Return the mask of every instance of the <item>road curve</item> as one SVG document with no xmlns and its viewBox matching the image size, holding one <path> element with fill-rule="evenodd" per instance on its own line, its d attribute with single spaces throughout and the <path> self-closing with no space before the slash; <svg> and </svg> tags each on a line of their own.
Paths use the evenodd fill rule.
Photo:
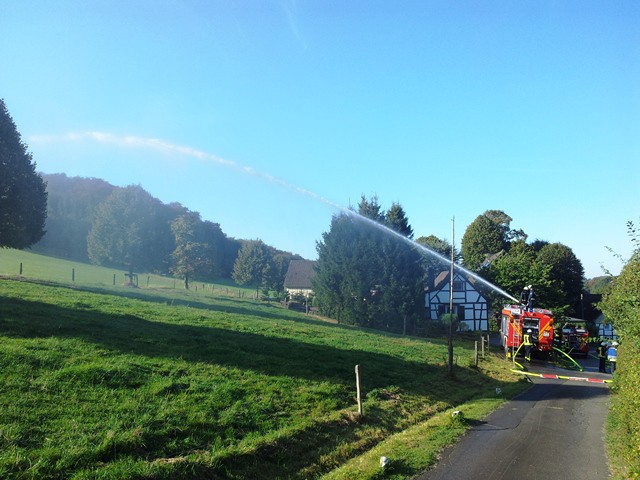
<svg viewBox="0 0 640 480">
<path fill-rule="evenodd" d="M 418 476 L 416 480 L 464 479 L 483 480 L 530 480 L 534 479 L 599 480 L 610 476 L 605 453 L 604 436 L 604 423 L 609 405 L 609 384 L 581 381 L 530 377 L 534 384 L 528 391 L 504 405 L 469 430 L 459 443 L 444 450 L 438 465 Z M 557 374 L 605 379 L 612 376 L 598 373 L 592 360 L 585 360 L 585 373 L 553 371 Z M 552 373 L 542 366 L 532 365 L 529 370 Z"/>
</svg>

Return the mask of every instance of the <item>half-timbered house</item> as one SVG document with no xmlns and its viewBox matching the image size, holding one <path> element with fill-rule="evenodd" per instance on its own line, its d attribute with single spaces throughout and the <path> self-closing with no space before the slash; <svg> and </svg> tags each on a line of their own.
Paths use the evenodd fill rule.
<svg viewBox="0 0 640 480">
<path fill-rule="evenodd" d="M 457 317 L 460 330 L 488 331 L 488 308 L 486 300 L 476 287 L 474 279 L 469 278 L 459 271 L 454 270 L 453 281 L 453 312 Z M 450 307 L 450 278 L 451 274 L 448 270 L 440 273 L 435 279 L 433 285 L 428 286 L 425 296 L 426 320 L 440 320 L 443 314 L 449 313 Z"/>
</svg>

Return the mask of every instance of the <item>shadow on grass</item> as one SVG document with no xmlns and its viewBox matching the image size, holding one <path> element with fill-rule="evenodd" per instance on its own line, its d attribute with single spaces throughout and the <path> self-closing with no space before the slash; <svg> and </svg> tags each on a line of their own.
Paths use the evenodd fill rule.
<svg viewBox="0 0 640 480">
<path fill-rule="evenodd" d="M 304 315 L 281 307 L 275 303 L 271 302 L 253 300 L 226 295 L 199 293 L 183 290 L 162 295 L 162 289 L 150 288 L 126 288 L 114 289 L 96 286 L 77 286 L 52 282 L 34 281 L 29 280 L 30 283 L 42 284 L 102 295 L 111 295 L 166 305 L 187 307 L 219 312 L 257 317 L 256 311 L 259 311 L 259 317 L 266 320 L 285 319 L 303 323 L 318 324 L 326 324 L 327 322 Z M 21 280 L 16 278 L 12 280 Z M 351 327 L 340 326 L 346 328 Z"/>
<path fill-rule="evenodd" d="M 112 315 L 94 311 L 61 307 L 45 303 L 0 297 L 0 335 L 19 338 L 75 338 L 121 353 L 212 364 L 252 371 L 273 376 L 286 376 L 343 385 L 346 392 L 354 390 L 354 365 L 363 365 L 363 388 L 365 392 L 394 385 L 404 392 L 427 396 L 434 402 L 454 405 L 473 393 L 460 388 L 458 382 L 446 380 L 446 368 L 437 365 L 407 361 L 390 355 L 363 351 L 341 349 L 336 347 L 205 326 L 180 325 L 146 320 L 133 315 Z M 377 430 L 385 435 L 393 433 L 399 426 L 373 409 L 362 423 L 348 418 L 317 424 L 293 435 L 281 438 L 247 453 L 221 458 L 216 465 L 177 465 L 171 478 L 213 478 L 233 472 L 233 478 L 295 478 L 314 477 L 336 466 L 323 464 L 325 458 L 346 444 L 357 443 L 351 454 L 356 454 L 368 449 L 381 439 L 368 438 L 362 429 Z M 494 381 L 478 373 L 460 368 L 462 378 L 473 378 L 474 383 L 490 391 Z M 145 450 L 128 452 L 134 458 L 147 459 L 155 453 Z M 161 438 L 150 443 L 163 443 Z"/>
<path fill-rule="evenodd" d="M 45 303 L 3 298 L 0 311 L 0 334 L 13 337 L 34 338 L 43 337 L 76 338 L 102 346 L 111 350 L 150 357 L 172 358 L 250 370 L 273 376 L 288 376 L 320 381 L 354 384 L 354 365 L 363 365 L 364 373 L 363 387 L 370 389 L 393 385 L 412 390 L 427 391 L 427 386 L 421 384 L 420 378 L 438 378 L 442 369 L 426 363 L 409 362 L 389 355 L 355 350 L 345 350 L 335 347 L 206 326 L 181 325 L 151 321 L 131 315 L 114 315 L 97 312 L 60 307 Z"/>
</svg>

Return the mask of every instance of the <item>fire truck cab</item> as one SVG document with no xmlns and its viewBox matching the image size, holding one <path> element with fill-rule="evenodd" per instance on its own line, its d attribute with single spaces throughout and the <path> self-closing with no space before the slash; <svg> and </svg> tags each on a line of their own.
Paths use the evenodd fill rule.
<svg viewBox="0 0 640 480">
<path fill-rule="evenodd" d="M 530 337 L 533 344 L 532 351 L 536 355 L 546 357 L 552 351 L 554 334 L 554 318 L 552 312 L 546 309 L 536 308 L 528 310 L 521 305 L 505 305 L 502 310 L 500 329 L 501 335 L 501 344 L 505 350 L 505 354 L 510 357 L 512 352 L 516 351 L 522 343 L 524 334 L 530 329 L 532 331 Z"/>
<path fill-rule="evenodd" d="M 589 353 L 589 334 L 585 321 L 575 320 L 567 320 L 556 332 L 556 340 L 560 348 L 566 353 L 571 355 L 576 354 L 581 354 L 586 357 Z"/>
</svg>

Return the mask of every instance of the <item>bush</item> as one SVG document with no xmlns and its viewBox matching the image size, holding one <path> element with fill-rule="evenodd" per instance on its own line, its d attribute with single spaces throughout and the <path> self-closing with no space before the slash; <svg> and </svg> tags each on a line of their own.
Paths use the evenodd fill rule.
<svg viewBox="0 0 640 480">
<path fill-rule="evenodd" d="M 609 449 L 615 476 L 621 478 L 640 478 L 640 419 L 637 414 L 640 409 L 640 324 L 638 320 L 640 316 L 640 249 L 637 247 L 632 257 L 627 263 L 618 277 L 613 281 L 611 289 L 604 295 L 599 307 L 607 319 L 612 322 L 620 339 L 618 368 L 614 377 L 612 405 L 608 420 L 608 429 Z M 636 234 L 631 225 L 630 232 Z"/>
</svg>

